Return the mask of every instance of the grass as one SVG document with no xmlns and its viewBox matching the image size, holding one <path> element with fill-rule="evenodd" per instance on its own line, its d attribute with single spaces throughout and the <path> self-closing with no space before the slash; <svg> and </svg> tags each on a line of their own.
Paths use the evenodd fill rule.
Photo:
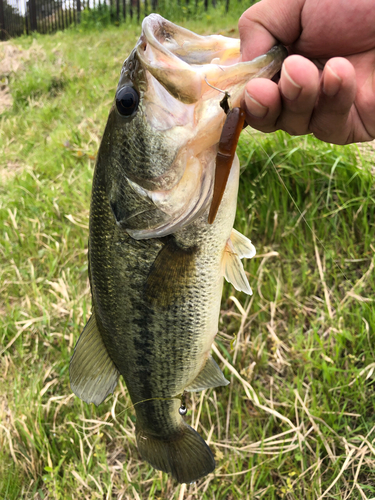
<svg viewBox="0 0 375 500">
<path fill-rule="evenodd" d="M 94 161 L 122 63 L 140 34 L 139 26 L 132 25 L 125 30 L 112 27 L 99 31 L 70 32 L 13 40 L 21 65 L 6 77 L 14 106 L 1 114 L 0 123 L 0 498 L 7 499 L 195 499 L 375 499 L 375 410 L 374 387 L 375 187 L 371 148 L 355 146 L 341 147 L 321 143 L 312 137 L 292 137 L 280 132 L 269 135 L 245 132 L 238 148 L 243 169 L 235 228 L 251 237 L 259 253 L 245 265 L 255 294 L 249 299 L 226 284 L 215 354 L 232 385 L 191 396 L 187 421 L 196 426 L 215 452 L 218 465 L 215 473 L 191 486 L 178 485 L 164 473 L 157 472 L 139 459 L 134 436 L 134 413 L 122 381 L 113 395 L 97 408 L 80 402 L 69 390 L 68 367 L 73 348 L 91 308 L 87 272 L 88 209 Z M 235 21 L 218 17 L 183 24 L 204 34 L 211 31 L 235 34 Z"/>
</svg>

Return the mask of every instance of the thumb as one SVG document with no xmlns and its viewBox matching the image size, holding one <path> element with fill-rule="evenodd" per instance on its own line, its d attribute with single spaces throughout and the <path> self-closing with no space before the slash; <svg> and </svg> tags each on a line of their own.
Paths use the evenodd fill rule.
<svg viewBox="0 0 375 500">
<path fill-rule="evenodd" d="M 281 2 L 278 0 L 262 0 L 244 12 L 239 21 L 239 29 L 241 45 L 242 60 L 247 61 L 267 52 L 273 46 L 279 41 L 285 45 L 290 45 L 296 41 L 300 35 L 301 29 L 301 13 L 305 0 L 285 0 Z"/>
</svg>

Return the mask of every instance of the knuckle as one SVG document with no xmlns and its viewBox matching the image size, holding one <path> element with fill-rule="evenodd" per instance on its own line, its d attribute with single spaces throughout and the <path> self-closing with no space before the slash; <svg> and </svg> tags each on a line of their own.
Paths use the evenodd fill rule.
<svg viewBox="0 0 375 500">
<path fill-rule="evenodd" d="M 294 115 L 293 117 L 287 116 L 289 117 L 284 117 L 280 120 L 279 124 L 279 128 L 285 131 L 292 136 L 297 136 L 307 134 L 310 132 L 308 127 L 309 117 L 304 117 L 304 119 L 300 119 L 296 120 Z"/>
<path fill-rule="evenodd" d="M 313 120 L 310 126 L 310 131 L 318 139 L 326 142 L 330 142 L 338 144 L 343 143 L 340 139 L 342 133 L 342 129 L 337 121 L 335 123 L 333 129 L 331 123 L 326 120 Z"/>
</svg>

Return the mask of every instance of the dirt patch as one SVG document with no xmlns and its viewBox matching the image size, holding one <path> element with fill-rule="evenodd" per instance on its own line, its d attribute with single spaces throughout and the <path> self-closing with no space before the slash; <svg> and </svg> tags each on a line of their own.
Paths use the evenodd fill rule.
<svg viewBox="0 0 375 500">
<path fill-rule="evenodd" d="M 0 184 L 4 184 L 10 179 L 14 177 L 17 173 L 21 172 L 24 168 L 22 165 L 17 162 L 7 161 L 5 165 L 3 168 L 0 164 Z M 1 313 L 1 308 L 0 310 L 0 315 Z"/>
<path fill-rule="evenodd" d="M 4 112 L 6 110 L 11 108 L 13 103 L 13 100 L 11 95 L 9 91 L 8 82 L 6 78 L 4 81 L 0 81 L 0 114 Z"/>
<path fill-rule="evenodd" d="M 46 56 L 42 47 L 34 39 L 32 45 L 27 49 L 22 48 L 9 42 L 3 42 L 0 46 L 0 115 L 6 110 L 11 108 L 13 103 L 12 97 L 9 88 L 9 80 L 13 74 L 23 70 L 27 61 L 38 59 L 44 60 Z"/>
<path fill-rule="evenodd" d="M 17 46 L 13 45 L 9 42 L 5 42 L 0 45 L 0 56 L 1 60 L 0 71 L 0 77 L 9 76 L 12 72 L 16 72 L 21 67 L 23 58 L 23 54 L 27 52 Z"/>
<path fill-rule="evenodd" d="M 375 177 L 375 140 L 373 141 L 367 142 L 357 143 L 358 148 L 362 156 L 365 160 L 371 164 L 371 172 L 374 177 Z"/>
</svg>

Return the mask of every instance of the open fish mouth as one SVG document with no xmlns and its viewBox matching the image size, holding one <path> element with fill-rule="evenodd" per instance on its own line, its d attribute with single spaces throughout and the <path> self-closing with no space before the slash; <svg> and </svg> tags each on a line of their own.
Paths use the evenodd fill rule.
<svg viewBox="0 0 375 500">
<path fill-rule="evenodd" d="M 124 65 L 117 92 L 130 80 L 139 90 L 143 116 L 151 137 L 154 133 L 163 134 L 163 140 L 175 153 L 169 168 L 160 168 L 155 176 L 144 179 L 142 171 L 125 174 L 132 188 L 141 197 L 149 201 L 159 216 L 148 216 L 145 224 L 136 217 L 127 225 L 125 220 L 121 224 L 133 238 L 140 239 L 166 236 L 192 222 L 207 210 L 212 198 L 215 169 L 215 160 L 221 133 L 226 115 L 220 104 L 226 91 L 230 108 L 239 106 L 245 85 L 251 78 L 262 77 L 271 78 L 279 70 L 286 55 L 285 47 L 278 45 L 266 54 L 248 62 L 241 62 L 240 40 L 217 35 L 201 36 L 168 21 L 156 14 L 152 14 L 143 20 L 141 36 L 133 52 Z M 155 154 L 154 163 L 159 162 Z"/>
<path fill-rule="evenodd" d="M 226 37 L 219 35 L 201 36 L 168 21 L 156 14 L 152 14 L 143 20 L 142 33 L 137 48 L 137 55 L 144 66 L 176 99 L 188 104 L 195 103 L 211 90 L 210 84 L 231 93 L 230 103 L 232 107 L 238 106 L 244 85 L 253 77 L 272 77 L 280 68 L 286 54 L 284 47 L 280 45 L 273 48 L 268 53 L 248 62 L 241 62 L 240 40 Z"/>
</svg>

